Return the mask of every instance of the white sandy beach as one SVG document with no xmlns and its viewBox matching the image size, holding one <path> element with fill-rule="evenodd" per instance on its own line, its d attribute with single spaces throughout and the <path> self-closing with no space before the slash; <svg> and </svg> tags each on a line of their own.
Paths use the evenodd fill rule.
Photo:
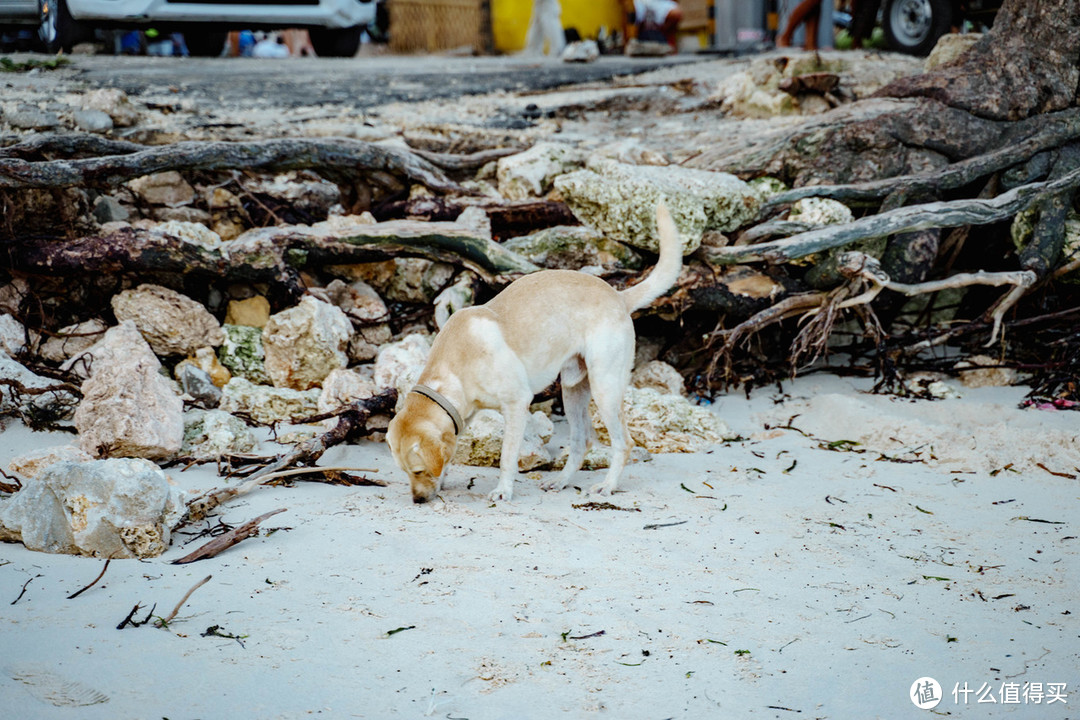
<svg viewBox="0 0 1080 720">
<path fill-rule="evenodd" d="M 720 397 L 713 407 L 743 439 L 691 455 L 659 455 L 629 468 L 612 502 L 623 510 L 574 508 L 590 499 L 570 488 L 556 495 L 540 491 L 535 476 L 519 480 L 514 501 L 493 505 L 486 500 L 496 471 L 454 466 L 438 501 L 414 507 L 384 444 L 368 443 L 332 449 L 321 463 L 374 469 L 390 486 L 347 488 L 311 483 L 261 490 L 224 506 L 219 519 L 236 525 L 277 507 L 289 509 L 264 523 L 271 529 L 211 559 L 182 567 L 169 564 L 202 543 L 177 534 L 172 549 L 155 561 L 114 560 L 99 583 L 71 601 L 65 598 L 97 577 L 104 560 L 36 553 L 14 544 L 0 545 L 0 693 L 6 718 L 470 718 L 894 718 L 923 716 L 908 695 L 915 680 L 932 676 L 942 687 L 937 714 L 967 718 L 1067 718 L 1080 716 L 1080 512 L 1080 424 L 1075 413 L 1017 409 L 1023 388 L 960 389 L 963 398 L 916 402 L 860 393 L 869 382 L 815 374 L 777 388 Z M 0 465 L 31 448 L 68 442 L 68 436 L 38 434 L 11 423 L 0 437 Z M 140 603 L 135 619 L 166 615 L 192 585 L 211 574 L 167 627 L 115 627 Z M 211 465 L 168 474 L 188 491 L 219 485 Z"/>
</svg>

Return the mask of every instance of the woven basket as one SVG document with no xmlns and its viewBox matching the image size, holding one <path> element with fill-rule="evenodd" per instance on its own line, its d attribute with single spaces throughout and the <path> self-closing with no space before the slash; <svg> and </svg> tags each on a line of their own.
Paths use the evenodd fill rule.
<svg viewBox="0 0 1080 720">
<path fill-rule="evenodd" d="M 484 51 L 486 44 L 484 37 L 484 9 L 487 3 L 482 0 L 389 0 L 390 22 L 390 46 L 394 52 L 431 52 L 471 47 L 476 51 Z"/>
</svg>

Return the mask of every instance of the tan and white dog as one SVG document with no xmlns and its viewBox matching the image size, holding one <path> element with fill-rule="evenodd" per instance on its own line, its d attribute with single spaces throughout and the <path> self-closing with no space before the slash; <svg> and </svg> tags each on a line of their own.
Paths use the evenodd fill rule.
<svg viewBox="0 0 1080 720">
<path fill-rule="evenodd" d="M 569 455 L 565 467 L 555 479 L 542 485 L 546 491 L 564 488 L 582 464 L 593 431 L 588 410 L 591 395 L 611 438 L 611 455 L 606 479 L 589 491 L 606 496 L 615 490 L 631 449 L 622 406 L 635 355 L 635 332 L 630 314 L 665 293 L 677 280 L 682 264 L 682 247 L 669 212 L 662 203 L 656 211 L 661 246 L 658 263 L 643 281 L 621 292 L 594 276 L 570 270 L 546 270 L 521 277 L 486 304 L 461 310 L 451 316 L 435 339 L 426 367 L 387 430 L 387 441 L 397 464 L 409 475 L 414 503 L 428 502 L 439 490 L 444 469 L 454 455 L 457 436 L 470 416 L 480 408 L 494 408 L 501 412 L 505 420 L 498 484 L 490 496 L 491 500 L 511 500 L 519 453 L 532 398 L 561 375 L 563 401 L 570 432 Z"/>
</svg>

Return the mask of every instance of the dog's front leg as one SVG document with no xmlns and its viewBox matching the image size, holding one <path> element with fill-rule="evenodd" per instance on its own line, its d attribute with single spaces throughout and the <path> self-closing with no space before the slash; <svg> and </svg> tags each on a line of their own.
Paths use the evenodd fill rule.
<svg viewBox="0 0 1080 720">
<path fill-rule="evenodd" d="M 494 501 L 502 500 L 507 501 L 512 499 L 514 481 L 519 471 L 519 455 L 528 416 L 528 401 L 502 406 L 502 412 L 505 422 L 500 461 L 500 476 L 496 488 L 490 493 L 489 498 Z"/>
</svg>

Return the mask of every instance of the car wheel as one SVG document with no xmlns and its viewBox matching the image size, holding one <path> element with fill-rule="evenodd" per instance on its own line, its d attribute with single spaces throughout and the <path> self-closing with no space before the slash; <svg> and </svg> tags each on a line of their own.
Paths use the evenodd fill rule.
<svg viewBox="0 0 1080 720">
<path fill-rule="evenodd" d="M 953 17 L 953 0 L 886 0 L 883 15 L 883 24 L 887 42 L 892 50 L 922 56 L 928 55 L 942 35 L 946 34 L 951 29 Z"/>
<path fill-rule="evenodd" d="M 353 57 L 359 50 L 363 28 L 359 27 L 332 29 L 325 28 L 311 29 L 309 35 L 316 54 L 321 57 Z"/>
<path fill-rule="evenodd" d="M 71 52 L 74 45 L 84 39 L 89 37 L 89 33 L 78 23 L 73 19 L 64 0 L 39 0 L 39 17 L 38 38 L 45 51 L 50 53 L 65 52 Z"/>
<path fill-rule="evenodd" d="M 195 29 L 190 29 L 184 32 L 184 38 L 189 54 L 193 57 L 217 57 L 221 55 L 227 38 L 227 32 L 219 31 L 211 31 Z"/>
</svg>

